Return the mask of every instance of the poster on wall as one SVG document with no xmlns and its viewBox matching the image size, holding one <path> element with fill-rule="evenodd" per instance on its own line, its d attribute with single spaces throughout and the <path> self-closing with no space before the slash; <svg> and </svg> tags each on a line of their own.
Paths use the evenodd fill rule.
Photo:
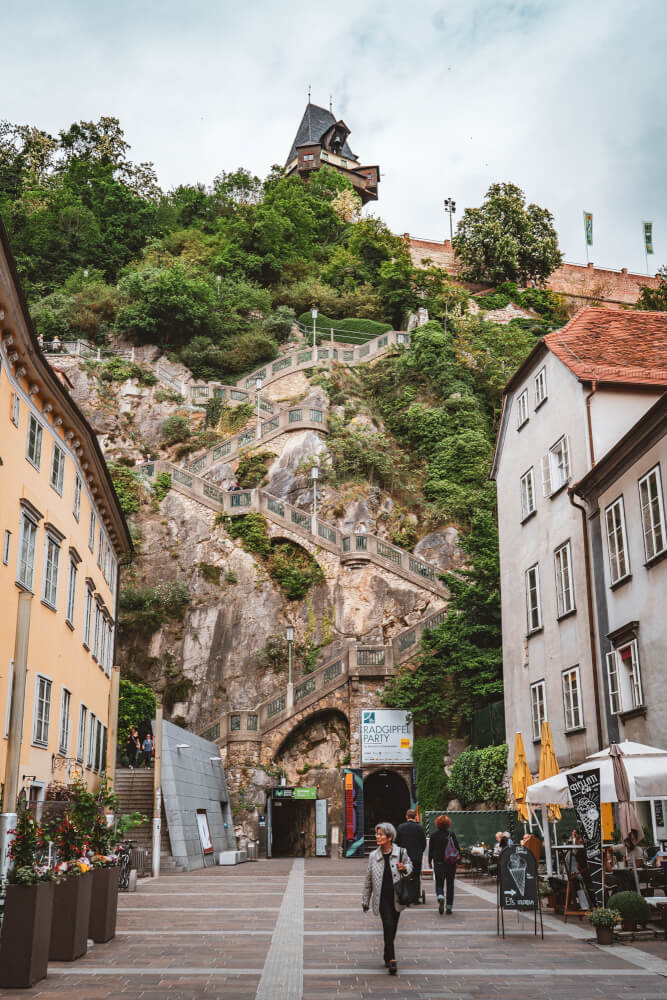
<svg viewBox="0 0 667 1000">
<path fill-rule="evenodd" d="M 566 775 L 570 794 L 581 832 L 587 860 L 591 884 L 596 906 L 600 907 L 604 906 L 600 793 L 600 769 L 597 768 Z"/>
<path fill-rule="evenodd" d="M 408 720 L 408 712 L 401 710 L 361 710 L 361 758 L 362 764 L 380 763 L 385 764 L 412 764 L 413 722 Z"/>
<path fill-rule="evenodd" d="M 197 825 L 202 852 L 206 855 L 213 853 L 213 845 L 206 810 L 200 808 L 196 813 L 196 817 Z"/>
</svg>

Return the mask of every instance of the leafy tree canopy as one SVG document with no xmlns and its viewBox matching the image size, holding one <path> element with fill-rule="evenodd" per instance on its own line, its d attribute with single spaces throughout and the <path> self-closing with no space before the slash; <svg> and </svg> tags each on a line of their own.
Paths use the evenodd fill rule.
<svg viewBox="0 0 667 1000">
<path fill-rule="evenodd" d="M 659 271 L 660 282 L 657 288 L 642 287 L 639 298 L 634 309 L 653 311 L 667 311 L 667 267 L 662 267 Z"/>
<path fill-rule="evenodd" d="M 526 205 L 524 193 L 516 185 L 509 183 L 496 183 L 489 187 L 483 205 L 478 208 L 466 209 L 460 222 L 452 244 L 464 264 L 466 276 L 471 280 L 497 283 L 505 281 L 543 282 L 562 261 L 552 215 L 548 210 L 534 204 Z"/>
</svg>

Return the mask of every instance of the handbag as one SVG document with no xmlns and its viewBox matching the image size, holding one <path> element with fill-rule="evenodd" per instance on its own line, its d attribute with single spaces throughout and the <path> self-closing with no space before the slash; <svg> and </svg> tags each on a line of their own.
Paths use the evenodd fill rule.
<svg viewBox="0 0 667 1000">
<path fill-rule="evenodd" d="M 409 906 L 412 901 L 412 897 L 408 877 L 401 875 L 394 887 L 398 903 L 402 906 Z M 404 863 L 404 857 L 407 857 L 407 853 L 403 847 L 399 857 L 399 862 Z"/>
</svg>

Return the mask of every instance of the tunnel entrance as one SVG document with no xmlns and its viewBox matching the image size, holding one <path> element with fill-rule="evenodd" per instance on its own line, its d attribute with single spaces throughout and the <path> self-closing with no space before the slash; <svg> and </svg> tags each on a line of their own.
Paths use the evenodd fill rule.
<svg viewBox="0 0 667 1000">
<path fill-rule="evenodd" d="M 395 771 L 382 769 L 367 776 L 364 781 L 364 829 L 366 840 L 370 835 L 374 839 L 374 827 L 381 822 L 390 822 L 396 827 L 405 820 L 405 815 L 411 804 L 408 786 L 399 773 Z"/>
</svg>

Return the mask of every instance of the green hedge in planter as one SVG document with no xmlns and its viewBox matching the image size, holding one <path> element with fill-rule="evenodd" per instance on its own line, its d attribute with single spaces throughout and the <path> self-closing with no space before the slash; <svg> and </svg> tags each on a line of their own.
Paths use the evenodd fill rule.
<svg viewBox="0 0 667 1000">
<path fill-rule="evenodd" d="M 608 901 L 608 908 L 617 910 L 620 914 L 623 921 L 634 922 L 643 925 L 647 924 L 651 915 L 651 908 L 642 895 L 629 891 L 612 894 Z"/>
</svg>

